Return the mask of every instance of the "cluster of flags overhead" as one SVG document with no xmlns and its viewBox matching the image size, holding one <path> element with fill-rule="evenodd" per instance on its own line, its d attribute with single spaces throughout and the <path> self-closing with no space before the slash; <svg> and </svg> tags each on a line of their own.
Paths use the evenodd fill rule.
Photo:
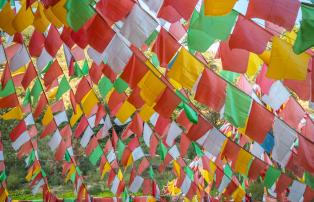
<svg viewBox="0 0 314 202">
<path fill-rule="evenodd" d="M 106 176 L 108 186 L 113 194 L 125 201 L 131 200 L 131 195 L 139 193 L 150 197 L 137 200 L 163 200 L 154 172 L 161 172 L 171 166 L 175 180 L 173 186 L 180 190 L 181 195 L 187 200 L 208 198 L 214 201 L 224 197 L 238 201 L 251 197 L 245 193 L 249 183 L 261 179 L 267 192 L 263 195 L 281 200 L 306 201 L 314 199 L 313 129 L 314 122 L 288 89 L 293 90 L 300 99 L 312 102 L 314 97 L 312 83 L 313 53 L 311 49 L 314 45 L 311 35 L 314 29 L 314 6 L 294 0 L 249 0 L 247 14 L 243 15 L 232 9 L 237 1 L 191 0 L 182 1 L 170 0 L 144 0 L 137 2 L 130 0 L 113 1 L 105 0 L 96 1 L 84 0 L 79 3 L 73 0 L 22 0 L 19 7 L 14 7 L 14 2 L 3 0 L 0 4 L 0 27 L 6 34 L 0 49 L 0 61 L 4 66 L 1 82 L 0 97 L 0 109 L 8 109 L 0 118 L 6 120 L 19 120 L 18 125 L 8 134 L 19 158 L 26 157 L 27 178 L 34 193 L 42 189 L 45 201 L 58 201 L 56 195 L 49 189 L 48 178 L 41 166 L 37 146 L 43 138 L 49 138 L 48 145 L 54 155 L 55 160 L 62 163 L 62 174 L 66 181 L 72 181 L 78 201 L 98 201 L 89 194 L 72 148 L 81 146 L 92 165 L 99 169 L 101 179 Z M 218 39 L 220 43 L 215 58 L 220 59 L 223 70 L 213 70 L 201 53 L 207 51 Z M 282 30 L 293 31 L 300 6 L 302 11 L 302 20 L 294 41 L 288 36 L 282 37 Z M 196 102 L 213 112 L 220 113 L 219 124 L 211 121 L 210 116 L 197 106 Z M 5 171 L 3 168 L 2 187 L 1 198 L 8 198 L 8 193 L 5 184 Z M 30 26 L 34 27 L 28 44 L 25 43 L 23 32 Z M 195 157 L 189 161 L 185 158 L 190 147 Z M 265 21 L 264 27 L 251 19 L 258 18 Z M 131 167 L 130 179 L 125 178 L 124 172 Z M 123 130 L 119 135 L 113 126 L 123 126 Z M 218 196 L 209 196 L 213 189 L 218 190 Z M 161 159 L 156 171 L 154 158 Z M 35 123 L 40 123 L 43 129 L 40 134 Z M 78 139 L 79 145 L 72 145 L 73 138 Z"/>
</svg>

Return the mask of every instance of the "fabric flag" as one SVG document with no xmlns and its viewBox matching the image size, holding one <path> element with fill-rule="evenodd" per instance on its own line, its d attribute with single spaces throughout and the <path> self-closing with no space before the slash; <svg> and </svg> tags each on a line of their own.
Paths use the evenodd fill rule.
<svg viewBox="0 0 314 202">
<path fill-rule="evenodd" d="M 269 0 L 254 0 L 249 2 L 248 8 L 246 14 L 247 17 L 252 18 L 260 18 L 270 22 L 274 23 L 283 27 L 287 29 L 288 31 L 292 29 L 295 23 L 299 9 L 300 5 L 300 1 L 296 0 L 292 0 L 287 2 L 286 0 L 275 0 L 277 1 Z"/>
<path fill-rule="evenodd" d="M 277 118 L 275 118 L 273 129 L 273 133 L 275 138 L 275 143 L 274 147 L 272 151 L 272 158 L 276 161 L 283 167 L 285 167 L 288 162 L 291 155 L 291 148 L 293 144 L 297 137 L 297 136 L 296 132 L 287 125 L 284 122 Z"/>
<path fill-rule="evenodd" d="M 192 18 L 190 22 L 190 26 L 188 32 L 188 37 L 187 39 L 189 48 L 196 51 L 205 52 L 217 39 L 222 40 L 226 40 L 229 36 L 233 27 L 235 22 L 238 15 L 237 12 L 233 11 L 226 15 L 222 16 L 205 16 L 203 12 L 203 7 L 200 12 L 201 13 L 194 12 Z"/>
<path fill-rule="evenodd" d="M 116 119 L 117 117 L 121 123 L 125 123 L 136 110 L 136 108 L 130 103 L 126 100 L 122 105 L 118 111 L 116 115 Z"/>
<path fill-rule="evenodd" d="M 204 65 L 199 61 L 190 53 L 184 48 L 182 48 L 176 57 L 175 61 L 171 69 L 168 73 L 167 75 L 172 79 L 173 79 L 179 83 L 184 87 L 191 89 L 193 88 L 194 84 L 203 70 L 204 69 Z"/>
<path fill-rule="evenodd" d="M 98 101 L 98 99 L 94 91 L 93 90 L 92 88 L 84 97 L 82 100 L 82 108 L 84 112 L 88 117 L 92 111 L 93 108 L 97 105 Z"/>
<path fill-rule="evenodd" d="M 231 49 L 229 46 L 230 42 L 229 38 L 227 41 L 224 41 L 220 43 L 218 55 L 220 56 L 222 62 L 222 66 L 224 70 L 226 70 L 238 73 L 244 73 L 246 72 L 248 67 L 249 53 L 247 50 L 239 49 Z"/>
<path fill-rule="evenodd" d="M 274 166 L 269 166 L 269 167 L 265 175 L 264 184 L 264 186 L 269 189 L 270 189 L 277 180 L 279 177 L 281 173 L 281 171 L 280 170 L 273 167 Z"/>
<path fill-rule="evenodd" d="M 314 46 L 314 41 L 313 37 L 310 36 L 312 35 L 314 28 L 314 6 L 311 4 L 307 4 L 303 3 L 301 6 L 302 14 L 302 19 L 300 28 L 298 32 L 297 38 L 294 44 L 293 49 L 296 54 L 299 54 Z"/>
<path fill-rule="evenodd" d="M 248 152 L 241 148 L 238 154 L 237 159 L 235 163 L 235 171 L 245 176 L 249 175 L 248 174 L 249 168 L 250 170 L 250 165 L 253 159 L 253 156 Z"/>
<path fill-rule="evenodd" d="M 195 100 L 196 100 L 201 103 L 204 104 L 212 109 L 217 112 L 219 112 L 225 102 L 226 93 L 225 92 L 226 86 L 226 82 L 210 70 L 209 69 L 205 69 L 198 84 L 197 89 L 195 95 Z"/>
<path fill-rule="evenodd" d="M 265 138 L 267 134 L 272 128 L 272 127 L 274 120 L 274 115 L 255 101 L 253 101 L 253 102 L 249 116 L 245 134 L 246 133 L 251 139 L 261 144 L 263 143 Z"/>
<path fill-rule="evenodd" d="M 63 76 L 59 84 L 58 90 L 56 94 L 56 99 L 59 100 L 65 92 L 66 93 L 71 88 L 65 76 Z"/>
<path fill-rule="evenodd" d="M 94 9 L 89 5 L 90 1 L 86 0 L 80 2 L 80 4 L 76 4 L 78 3 L 74 0 L 68 0 L 66 4 L 65 3 L 65 7 L 67 10 L 67 22 L 70 27 L 76 32 L 92 17 L 95 13 Z"/>
<path fill-rule="evenodd" d="M 290 191 L 288 197 L 289 201 L 299 201 L 301 200 L 306 189 L 306 184 L 304 184 L 296 180 L 294 180 L 290 188 Z"/>
<path fill-rule="evenodd" d="M 139 189 L 141 188 L 144 181 L 144 178 L 140 176 L 136 176 L 133 180 L 129 187 L 129 191 L 133 193 L 138 193 Z"/>
<path fill-rule="evenodd" d="M 304 111 L 300 105 L 295 99 L 291 98 L 290 98 L 286 104 L 284 109 L 283 110 L 279 112 L 279 116 L 291 127 L 294 128 L 298 128 L 300 122 L 303 118 L 304 117 L 306 112 Z"/>
<path fill-rule="evenodd" d="M 43 91 L 41 83 L 38 77 L 35 81 L 35 82 L 31 91 L 31 95 L 33 96 L 33 103 L 37 103 L 38 100 Z"/>
<path fill-rule="evenodd" d="M 209 131 L 208 130 L 208 134 L 203 144 L 203 148 L 214 156 L 217 157 L 221 151 L 221 149 L 226 139 L 226 137 L 219 131 L 215 128 L 214 128 Z"/>
<path fill-rule="evenodd" d="M 125 20 L 122 28 L 121 29 L 121 34 L 133 44 L 137 47 L 140 48 L 145 42 L 145 41 L 150 35 L 157 27 L 158 23 L 142 9 L 138 6 L 140 5 L 135 4 L 132 9 L 132 10 L 128 16 Z"/>
<path fill-rule="evenodd" d="M 25 73 L 22 81 L 21 82 L 21 83 L 25 90 L 26 90 L 30 83 L 37 77 L 37 73 L 35 68 L 33 64 L 34 63 L 29 63 L 28 67 Z"/>
<path fill-rule="evenodd" d="M 21 32 L 29 26 L 32 25 L 34 18 L 33 12 L 32 12 L 31 8 L 26 8 L 25 4 L 24 6 L 23 4 L 22 6 L 19 10 L 14 19 L 12 22 L 12 24 L 14 28 L 17 32 Z"/>
<path fill-rule="evenodd" d="M 114 32 L 110 27 L 100 16 L 101 15 L 95 15 L 95 16 L 92 21 L 87 30 L 87 36 L 89 44 L 97 51 L 99 52 L 103 52 L 111 40 L 114 35 Z"/>
<path fill-rule="evenodd" d="M 50 66 L 48 70 L 45 74 L 43 79 L 44 81 L 44 83 L 46 87 L 50 86 L 58 77 L 58 76 L 63 75 L 63 72 L 57 60 L 55 60 Z"/>
<path fill-rule="evenodd" d="M 26 125 L 24 120 L 23 120 L 12 130 L 10 134 L 10 138 L 12 142 L 12 146 L 16 152 L 17 151 L 21 148 L 22 144 L 23 145 L 31 139 L 29 134 L 26 128 Z"/>
<path fill-rule="evenodd" d="M 53 57 L 56 56 L 56 55 L 62 44 L 62 39 L 61 41 L 60 35 L 58 31 L 54 26 L 50 26 L 50 28 L 47 37 L 45 41 L 45 48 L 49 54 Z"/>
<path fill-rule="evenodd" d="M 14 93 L 15 93 L 15 89 L 13 80 L 11 78 L 5 85 L 5 86 L 0 85 L 0 97 L 6 97 Z M 1 88 L 2 86 L 2 90 Z"/>
<path fill-rule="evenodd" d="M 106 97 L 108 93 L 109 93 L 113 86 L 113 85 L 110 80 L 111 79 L 106 78 L 108 77 L 104 77 L 100 79 L 98 83 L 98 85 L 99 91 L 102 97 Z"/>
<path fill-rule="evenodd" d="M 147 105 L 152 106 L 160 95 L 161 95 L 164 90 L 165 90 L 166 86 L 161 80 L 150 71 L 148 71 L 138 84 L 138 86 L 141 90 L 140 95 Z"/>
<path fill-rule="evenodd" d="M 297 149 L 297 157 L 299 166 L 303 167 L 306 170 L 313 174 L 314 172 L 314 150 L 312 146 L 312 142 L 304 137 L 304 136 L 299 135 L 299 146 Z"/>
<path fill-rule="evenodd" d="M 122 72 L 132 55 L 132 51 L 130 49 L 118 35 L 115 35 L 105 50 L 104 57 L 107 61 L 108 64 L 113 71 L 114 73 L 118 74 Z"/>
<path fill-rule="evenodd" d="M 227 89 L 227 93 L 224 114 L 225 119 L 229 121 L 230 123 L 239 128 L 241 128 L 245 127 L 251 106 L 252 99 L 247 95 L 242 92 L 236 88 L 228 84 Z"/>
<path fill-rule="evenodd" d="M 42 4 L 38 4 L 36 12 L 34 14 L 34 19 L 33 24 L 36 30 L 37 30 L 42 33 L 45 32 L 48 27 L 50 23 L 49 21 L 46 17 L 44 13 L 44 9 Z"/>
<path fill-rule="evenodd" d="M 176 138 L 182 134 L 183 130 L 173 121 L 171 124 L 169 129 L 168 132 L 165 142 L 169 147 L 173 145 Z"/>
<path fill-rule="evenodd" d="M 231 49 L 237 48 L 246 50 L 254 53 L 259 54 L 263 53 L 266 48 L 268 42 L 272 36 L 271 34 L 266 31 L 261 27 L 255 23 L 250 20 L 246 19 L 245 17 L 239 16 L 238 20 L 232 33 L 229 41 L 229 45 Z"/>
<path fill-rule="evenodd" d="M 289 187 L 293 180 L 288 176 L 284 174 L 281 174 L 276 185 L 276 187 L 275 192 L 279 194 L 280 193 L 282 193 Z"/>
<path fill-rule="evenodd" d="M 28 48 L 29 48 L 29 52 L 32 57 L 39 57 L 41 53 L 45 43 L 45 36 L 41 33 L 36 30 L 35 29 L 30 40 Z"/>
<path fill-rule="evenodd" d="M 2 9 L 0 13 L 0 25 L 1 29 L 10 35 L 13 35 L 16 31 L 12 23 L 15 17 L 15 13 L 13 9 L 11 7 L 9 2 L 8 1 Z"/>
<path fill-rule="evenodd" d="M 50 140 L 49 140 L 48 144 L 50 148 L 53 152 L 57 149 L 60 144 L 62 140 L 62 137 L 58 129 L 57 129 Z"/>
<path fill-rule="evenodd" d="M 274 37 L 272 49 L 270 62 L 268 71 L 266 75 L 267 77 L 278 80 L 284 79 L 301 80 L 306 80 L 308 65 L 310 58 L 309 54 L 303 53 L 297 56 L 293 51 L 291 45 L 286 42 L 278 37 Z"/>
<path fill-rule="evenodd" d="M 114 2 L 106 0 L 100 0 L 96 5 L 96 9 L 99 14 L 104 18 L 109 25 L 111 25 L 119 21 L 124 19 L 129 13 L 134 5 L 134 2 L 130 0 L 125 0 Z"/>
<path fill-rule="evenodd" d="M 30 60 L 26 47 L 23 45 L 21 45 L 21 46 L 17 52 L 11 59 L 9 65 L 10 63 L 10 67 L 11 71 L 15 71 L 19 69 L 21 67 L 27 64 Z"/>
<path fill-rule="evenodd" d="M 144 63 L 134 54 L 133 54 L 120 77 L 122 79 L 129 84 L 132 89 L 136 88 L 136 87 L 138 83 L 146 73 L 148 70 L 148 69 Z"/>
<path fill-rule="evenodd" d="M 167 66 L 177 51 L 180 47 L 180 46 L 176 39 L 173 38 L 165 29 L 161 28 L 155 43 L 152 49 L 152 51 L 156 53 L 161 66 L 163 67 L 167 67 Z"/>
<path fill-rule="evenodd" d="M 157 17 L 162 18 L 170 22 L 170 23 L 174 23 L 182 18 L 183 18 L 187 21 L 190 17 L 198 1 L 196 0 L 184 0 L 179 2 L 175 0 L 164 0 L 162 5 L 158 13 Z"/>
<path fill-rule="evenodd" d="M 250 167 L 250 171 L 249 169 L 248 175 L 249 179 L 255 180 L 262 174 L 265 169 L 266 171 L 267 166 L 264 162 L 257 158 L 255 158 L 252 162 L 252 163 Z"/>
<path fill-rule="evenodd" d="M 231 12 L 232 9 L 237 1 L 238 0 L 224 0 L 220 1 L 210 0 L 205 0 L 204 3 L 205 8 L 204 10 L 205 16 L 221 16 L 226 15 Z"/>
<path fill-rule="evenodd" d="M 23 119 L 23 115 L 24 115 L 20 107 L 19 106 L 14 108 L 13 109 L 6 113 L 2 115 L 0 115 L 1 118 L 5 120 L 12 120 L 16 119 L 17 120 L 21 120 Z"/>
<path fill-rule="evenodd" d="M 168 88 L 165 89 L 165 90 L 157 102 L 158 103 L 154 106 L 154 110 L 162 116 L 166 118 L 170 118 L 171 115 L 177 106 L 180 104 L 181 100 L 173 91 Z"/>
<path fill-rule="evenodd" d="M 280 81 L 276 81 L 276 82 L 272 84 L 268 94 L 264 95 L 263 94 L 262 101 L 264 102 L 276 111 L 289 99 L 290 95 L 290 94 Z"/>
<path fill-rule="evenodd" d="M 97 146 L 93 151 L 89 157 L 89 159 L 92 164 L 92 165 L 96 166 L 98 161 L 99 161 L 101 157 L 103 154 L 103 152 L 100 146 L 98 144 Z"/>
<path fill-rule="evenodd" d="M 193 125 L 190 129 L 186 135 L 191 141 L 196 141 L 200 138 L 205 135 L 207 131 L 213 128 L 214 127 L 201 116 L 199 116 L 199 120 L 198 123 Z"/>
</svg>

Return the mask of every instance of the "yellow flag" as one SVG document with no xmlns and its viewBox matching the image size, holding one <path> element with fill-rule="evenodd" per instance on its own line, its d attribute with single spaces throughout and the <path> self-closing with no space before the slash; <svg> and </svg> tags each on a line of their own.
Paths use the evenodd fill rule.
<svg viewBox="0 0 314 202">
<path fill-rule="evenodd" d="M 121 123 L 125 123 L 130 116 L 136 111 L 136 108 L 130 103 L 126 100 L 122 105 L 118 111 L 116 115 L 116 119 L 117 117 Z"/>
<path fill-rule="evenodd" d="M 75 168 L 74 164 L 72 164 L 70 169 L 66 177 L 65 182 L 66 182 L 71 178 L 72 174 L 74 174 L 76 172 L 76 168 Z"/>
<path fill-rule="evenodd" d="M 44 13 L 47 19 L 57 28 L 63 27 L 61 26 L 64 25 L 60 21 L 54 14 L 51 9 L 51 7 L 47 8 L 49 9 L 44 9 Z"/>
<path fill-rule="evenodd" d="M 247 176 L 248 170 L 249 170 L 249 166 L 253 157 L 250 153 L 246 151 L 241 148 L 241 150 L 239 151 L 235 165 L 235 171 L 243 175 Z"/>
<path fill-rule="evenodd" d="M 118 175 L 117 175 L 119 180 L 122 181 L 123 177 L 123 175 L 121 169 L 118 170 Z"/>
<path fill-rule="evenodd" d="M 258 55 L 261 60 L 263 60 L 264 63 L 268 65 L 269 65 L 270 61 L 271 51 L 269 50 L 265 50 L 262 54 Z"/>
<path fill-rule="evenodd" d="M 57 3 L 52 7 L 51 6 L 51 10 L 56 17 L 57 17 L 60 22 L 66 26 L 68 25 L 67 22 L 66 16 L 67 14 L 67 10 L 65 8 L 65 4 L 67 0 L 61 0 Z"/>
<path fill-rule="evenodd" d="M 6 201 L 6 200 L 8 197 L 8 192 L 6 188 L 5 188 L 3 192 L 1 193 L 0 197 L 0 201 Z"/>
<path fill-rule="evenodd" d="M 13 119 L 17 120 L 21 120 L 23 119 L 23 115 L 24 115 L 20 107 L 19 106 L 14 108 L 13 109 L 6 113 L 0 116 L 2 119 L 7 120 L 13 120 Z"/>
<path fill-rule="evenodd" d="M 146 104 L 144 104 L 141 109 L 139 113 L 140 117 L 142 118 L 142 120 L 146 122 L 149 121 L 150 118 L 155 112 L 153 108 L 154 107 L 149 106 Z"/>
<path fill-rule="evenodd" d="M 128 159 L 126 167 L 128 167 L 132 165 L 133 163 L 133 158 L 132 154 L 131 154 Z"/>
<path fill-rule="evenodd" d="M 80 118 L 83 114 L 83 113 L 80 106 L 77 104 L 76 107 L 76 113 L 73 113 L 73 114 L 70 120 L 70 125 L 73 127 L 75 124 Z"/>
<path fill-rule="evenodd" d="M 182 85 L 182 86 L 187 88 L 191 90 L 192 89 L 194 84 L 203 70 L 204 68 L 203 64 L 200 62 L 189 53 L 186 49 L 182 48 L 177 56 L 177 57 L 171 69 L 168 74 L 168 76 L 176 81 Z"/>
<path fill-rule="evenodd" d="M 237 0 L 205 0 L 204 3 L 204 12 L 205 16 L 220 16 L 228 14 L 233 8 Z"/>
<path fill-rule="evenodd" d="M 241 186 L 237 186 L 239 187 L 236 189 L 237 190 L 233 192 L 232 196 L 235 202 L 242 202 L 243 197 L 244 199 L 245 193 L 245 192 Z"/>
<path fill-rule="evenodd" d="M 21 32 L 29 26 L 33 24 L 34 18 L 33 12 L 32 11 L 30 7 L 27 9 L 26 10 L 26 5 L 23 5 L 15 17 L 12 23 L 14 27 L 17 32 Z"/>
<path fill-rule="evenodd" d="M 247 74 L 249 78 L 253 78 L 256 74 L 260 68 L 263 64 L 263 60 L 262 59 L 261 60 L 259 56 L 255 54 L 250 52 L 249 57 L 248 66 L 246 74 Z"/>
<path fill-rule="evenodd" d="M 97 98 L 95 93 L 92 88 L 84 97 L 85 98 L 83 98 L 81 103 L 82 103 L 83 112 L 88 116 L 89 116 L 92 110 L 98 102 L 98 98 Z"/>
<path fill-rule="evenodd" d="M 49 99 L 54 99 L 58 90 L 58 87 L 53 88 L 51 91 L 50 90 L 48 95 Z"/>
<path fill-rule="evenodd" d="M 50 23 L 48 19 L 46 17 L 43 11 L 44 11 L 44 9 L 41 3 L 38 3 L 38 5 L 36 13 L 34 15 L 34 20 L 33 24 L 36 30 L 43 33 L 44 32 L 45 32 Z"/>
<path fill-rule="evenodd" d="M 11 7 L 9 1 L 8 4 L 7 2 L 1 11 L 0 14 L 0 28 L 4 31 L 10 35 L 12 35 L 17 32 L 12 24 L 12 23 L 15 17 L 15 14 L 12 8 Z"/>
<path fill-rule="evenodd" d="M 147 104 L 150 106 L 152 106 L 161 93 L 165 90 L 166 86 L 159 78 L 155 76 L 152 72 L 148 71 L 138 84 L 138 85 L 140 88 L 141 89 L 140 94 L 142 98 L 145 102 Z"/>
<path fill-rule="evenodd" d="M 109 163 L 107 162 L 106 162 L 103 169 L 101 177 L 101 179 L 103 179 L 105 174 L 111 170 L 111 167 Z"/>
<path fill-rule="evenodd" d="M 49 105 L 42 120 L 42 124 L 45 126 L 49 124 L 53 119 L 53 114 L 51 109 Z"/>
<path fill-rule="evenodd" d="M 305 80 L 307 75 L 308 61 L 309 63 L 310 57 L 308 54 L 304 53 L 297 55 L 293 52 L 292 46 L 283 40 L 278 37 L 274 37 L 273 42 L 270 62 L 267 74 L 265 75 L 268 77 L 277 80 L 287 79 L 296 80 Z"/>
<path fill-rule="evenodd" d="M 173 162 L 173 166 L 179 178 L 181 174 L 180 171 L 180 167 L 181 167 L 177 162 L 175 159 Z"/>
</svg>

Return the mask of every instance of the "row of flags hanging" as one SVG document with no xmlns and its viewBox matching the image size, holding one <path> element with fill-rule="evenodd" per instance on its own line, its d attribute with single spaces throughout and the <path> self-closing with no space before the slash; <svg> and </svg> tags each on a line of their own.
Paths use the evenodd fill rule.
<svg viewBox="0 0 314 202">
<path fill-rule="evenodd" d="M 49 139 L 48 146 L 54 155 L 54 159 L 62 165 L 62 175 L 66 182 L 71 181 L 78 201 L 104 201 L 108 199 L 96 199 L 89 194 L 74 152 L 74 147 L 82 148 L 91 164 L 98 168 L 101 179 L 105 179 L 112 194 L 117 197 L 108 200 L 137 201 L 164 200 L 164 195 L 175 197 L 181 196 L 186 200 L 251 200 L 247 190 L 251 182 L 262 181 L 265 189 L 264 200 L 309 201 L 314 198 L 313 130 L 314 124 L 310 115 L 298 101 L 300 99 L 312 103 L 313 94 L 312 81 L 313 53 L 314 5 L 296 0 L 250 0 L 245 15 L 233 10 L 237 0 L 183 0 L 139 0 L 101 1 L 83 0 L 79 2 L 72 0 L 23 0 L 16 6 L 14 1 L 1 0 L 0 28 L 5 33 L 0 48 L 0 62 L 4 67 L 1 80 L 0 109 L 6 109 L 0 118 L 4 120 L 18 120 L 18 123 L 8 135 L 19 159 L 25 159 L 25 166 L 28 170 L 26 178 L 33 193 L 43 190 L 43 201 L 60 201 L 49 185 L 49 176 L 41 165 L 38 146 L 43 138 Z M 6 175 L 2 150 L 0 154 L 1 168 L 1 201 L 9 200 L 9 191 L 6 186 Z M 157 172 L 161 173 L 169 167 L 173 170 L 173 177 L 165 188 L 159 186 L 155 176 Z M 214 59 L 221 61 L 221 68 L 211 65 L 204 53 L 220 40 Z M 295 27 L 297 15 L 301 7 L 302 19 L 299 27 Z M 30 42 L 26 43 L 24 31 L 31 30 Z M 193 153 L 193 159 L 186 159 L 189 148 Z M 123 132 L 116 133 L 117 127 L 123 127 Z M 212 196 L 212 190 L 217 190 L 218 195 Z M 130 169 L 130 177 L 126 177 L 125 172 Z M 145 197 L 133 197 L 139 192 Z M 79 145 L 71 144 L 75 138 Z M 156 167 L 156 158 L 161 160 Z M 216 116 L 218 121 L 213 120 L 211 116 Z"/>
</svg>

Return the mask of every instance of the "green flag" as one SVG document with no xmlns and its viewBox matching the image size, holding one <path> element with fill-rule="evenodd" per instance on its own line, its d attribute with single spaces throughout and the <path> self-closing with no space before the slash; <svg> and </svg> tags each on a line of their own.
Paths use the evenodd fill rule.
<svg viewBox="0 0 314 202">
<path fill-rule="evenodd" d="M 80 70 L 80 66 L 76 63 L 74 65 L 74 76 L 78 77 L 82 77 L 84 75 L 81 69 Z"/>
<path fill-rule="evenodd" d="M 98 85 L 99 91 L 102 97 L 105 97 L 113 87 L 113 85 L 111 81 L 106 77 L 104 77 L 100 79 L 98 83 Z"/>
<path fill-rule="evenodd" d="M 0 180 L 1 184 L 5 179 L 6 181 L 7 175 L 6 177 L 6 172 L 4 171 L 2 171 L 0 175 Z"/>
<path fill-rule="evenodd" d="M 32 165 L 35 160 L 35 152 L 33 149 L 32 151 L 28 157 L 27 160 L 27 166 L 28 166 Z"/>
<path fill-rule="evenodd" d="M 103 154 L 103 152 L 100 146 L 98 145 L 94 150 L 89 157 L 89 159 L 92 164 L 92 165 L 96 166 L 98 162 Z"/>
<path fill-rule="evenodd" d="M 249 96 L 245 94 L 241 91 L 234 87 L 228 84 L 227 89 L 227 93 L 225 107 L 224 116 L 226 120 L 227 120 L 236 127 L 240 128 L 245 127 L 246 121 L 249 113 L 252 100 Z"/>
<path fill-rule="evenodd" d="M 24 97 L 23 101 L 22 105 L 23 103 L 23 106 L 25 106 L 30 103 L 31 103 L 31 93 L 29 89 L 27 89 Z"/>
<path fill-rule="evenodd" d="M 0 0 L 0 9 L 2 9 L 7 2 L 7 0 Z"/>
<path fill-rule="evenodd" d="M 119 139 L 118 141 L 117 148 L 117 155 L 119 161 L 120 159 L 121 161 L 122 157 L 125 147 L 124 143 Z"/>
<path fill-rule="evenodd" d="M 313 189 L 314 189 L 314 176 L 313 176 L 307 172 L 305 172 L 305 184 L 306 184 Z"/>
<path fill-rule="evenodd" d="M 227 177 L 232 178 L 233 173 L 231 168 L 229 164 L 226 164 L 224 168 L 224 173 Z"/>
<path fill-rule="evenodd" d="M 222 40 L 226 40 L 229 36 L 237 18 L 238 14 L 236 11 L 232 11 L 228 14 L 223 16 L 204 16 L 204 7 L 202 7 L 200 13 L 194 11 L 191 19 L 190 26 L 188 32 L 188 36 L 187 40 L 189 49 L 196 50 L 201 52 L 205 52 L 217 39 Z"/>
<path fill-rule="evenodd" d="M 31 91 L 31 95 L 33 96 L 33 102 L 34 104 L 37 103 L 37 102 L 39 98 L 39 97 L 43 91 L 41 84 L 39 79 L 37 78 Z"/>
<path fill-rule="evenodd" d="M 65 159 L 68 163 L 69 162 L 71 161 L 71 157 L 68 151 L 69 150 L 66 150 L 65 155 Z"/>
<path fill-rule="evenodd" d="M 56 99 L 59 100 L 65 92 L 66 93 L 71 88 L 65 76 L 63 76 L 59 84 L 59 85 L 56 95 Z"/>
<path fill-rule="evenodd" d="M 65 7 L 67 10 L 67 21 L 69 26 L 76 32 L 92 17 L 95 13 L 94 9 L 92 8 L 90 4 L 92 2 L 89 0 L 81 0 L 78 4 L 77 0 L 67 0 Z"/>
<path fill-rule="evenodd" d="M 194 111 L 188 104 L 184 103 L 183 104 L 183 108 L 187 117 L 189 120 L 190 121 L 195 124 L 198 123 L 198 116 L 197 112 Z"/>
<path fill-rule="evenodd" d="M 50 68 L 53 62 L 53 60 L 49 61 L 49 62 L 44 68 L 41 72 L 42 75 L 46 73 Z"/>
<path fill-rule="evenodd" d="M 302 3 L 301 9 L 302 11 L 302 19 L 300 28 L 297 35 L 297 38 L 294 44 L 293 49 L 296 54 L 299 54 L 314 46 L 314 36 L 313 38 L 314 30 L 314 5 Z"/>
<path fill-rule="evenodd" d="M 162 142 L 161 140 L 159 143 L 159 153 L 162 161 L 164 161 L 168 151 L 167 150 L 167 149 L 163 143 Z"/>
<path fill-rule="evenodd" d="M 196 154 L 198 157 L 202 157 L 204 154 L 200 147 L 196 144 L 198 143 L 192 142 L 192 145 L 194 149 Z"/>
<path fill-rule="evenodd" d="M 122 79 L 120 77 L 117 79 L 116 80 L 113 85 L 116 90 L 118 93 L 122 93 L 128 88 L 128 84 Z"/>
<path fill-rule="evenodd" d="M 271 166 L 270 165 L 265 175 L 264 184 L 265 187 L 269 189 L 270 189 L 279 177 L 281 173 L 280 170 L 275 168 Z"/>
<path fill-rule="evenodd" d="M 185 169 L 184 170 L 186 174 L 187 174 L 191 181 L 194 181 L 194 173 L 192 169 L 187 166 L 183 168 Z"/>
<path fill-rule="evenodd" d="M 223 70 L 219 72 L 220 77 L 221 76 L 228 81 L 232 83 L 235 83 L 237 79 L 240 75 L 239 73 L 229 71 Z"/>
<path fill-rule="evenodd" d="M 154 32 L 152 32 L 152 34 L 146 39 L 145 43 L 147 46 L 151 46 L 150 45 L 157 37 L 159 33 L 157 30 L 154 30 Z"/>
<path fill-rule="evenodd" d="M 149 168 L 149 175 L 151 179 L 154 179 L 154 173 L 153 168 L 151 165 Z"/>
<path fill-rule="evenodd" d="M 87 60 L 85 60 L 82 68 L 82 71 L 81 71 L 83 75 L 88 75 L 89 73 L 89 68 Z"/>
<path fill-rule="evenodd" d="M 12 79 L 10 80 L 6 83 L 6 85 L 2 90 L 2 86 L 0 84 L 0 97 L 5 97 L 10 95 L 14 93 L 15 93 L 14 83 Z"/>
</svg>

